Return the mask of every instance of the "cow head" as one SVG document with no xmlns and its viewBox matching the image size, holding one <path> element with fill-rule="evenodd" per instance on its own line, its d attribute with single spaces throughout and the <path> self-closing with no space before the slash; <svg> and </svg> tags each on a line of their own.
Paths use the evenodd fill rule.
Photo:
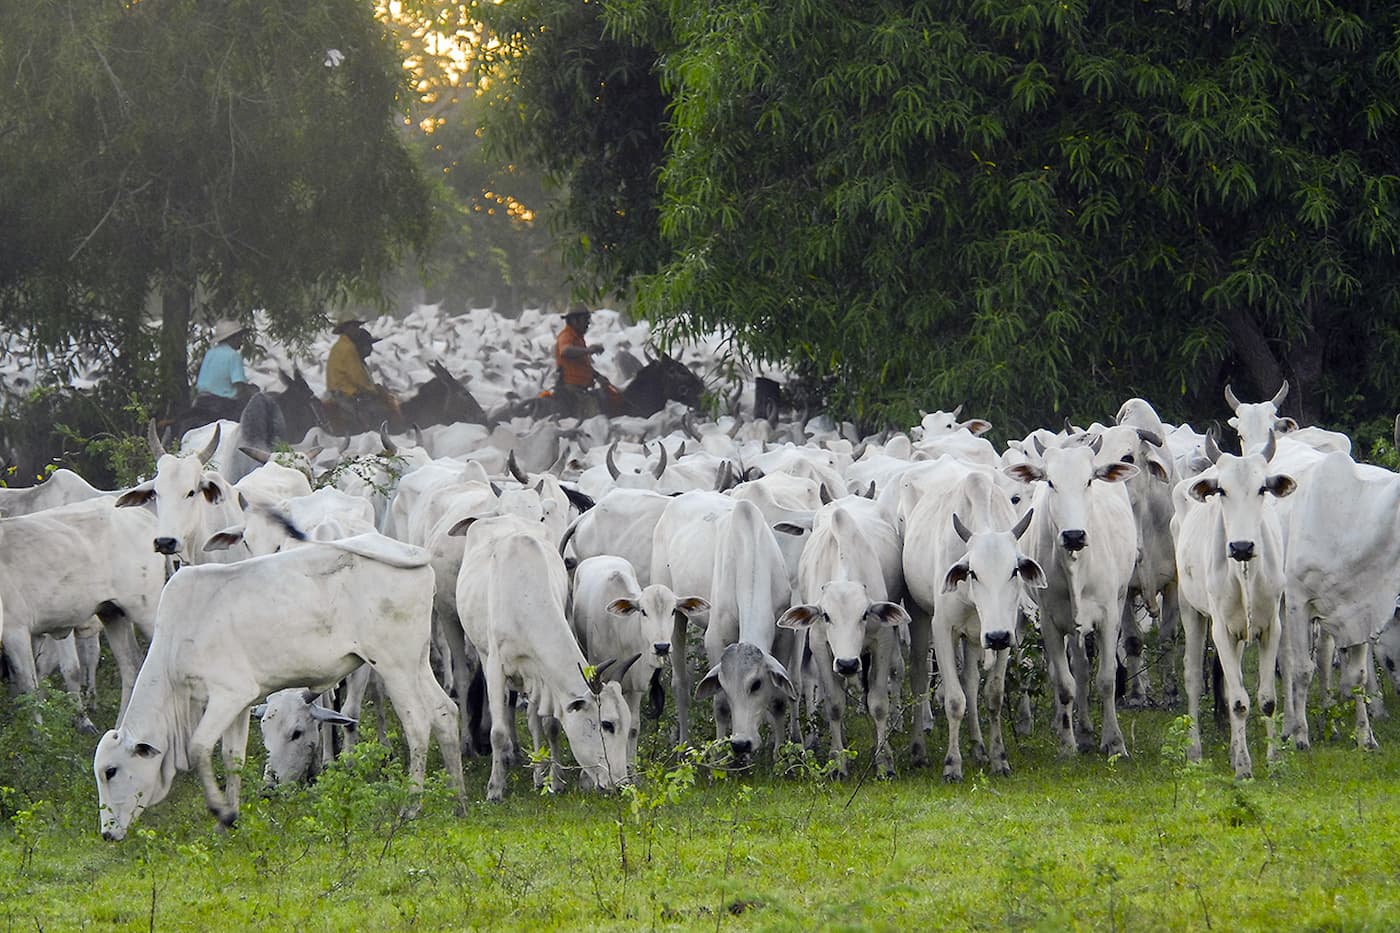
<svg viewBox="0 0 1400 933">
<path fill-rule="evenodd" d="M 591 784 L 601 790 L 614 788 L 628 781 L 628 738 L 632 726 L 631 713 L 616 679 L 604 681 L 604 677 L 614 665 L 614 660 L 597 666 L 591 676 L 585 676 L 586 688 L 567 702 L 561 718 L 571 751 Z M 612 672 L 611 676 L 620 679 L 640 656 L 634 656 Z"/>
<path fill-rule="evenodd" d="M 1097 436 L 1101 439 L 1099 452 L 1095 459 L 1096 464 L 1105 465 L 1116 461 L 1134 465 L 1141 471 L 1133 483 L 1157 481 L 1171 484 L 1174 480 L 1174 469 L 1172 459 L 1164 450 L 1165 440 L 1158 432 L 1131 425 L 1117 425 L 1102 429 Z"/>
<path fill-rule="evenodd" d="M 1284 380 L 1276 395 L 1269 401 L 1257 403 L 1241 403 L 1233 392 L 1231 386 L 1227 385 L 1224 391 L 1226 402 L 1234 414 L 1227 423 L 1235 429 L 1240 439 L 1242 453 L 1252 453 L 1261 450 L 1270 433 L 1286 433 L 1298 428 L 1297 422 L 1290 418 L 1280 417 L 1279 409 L 1287 395 L 1289 388 L 1288 382 Z"/>
<path fill-rule="evenodd" d="M 1018 541 L 1033 519 L 1034 509 L 1029 509 L 1008 532 L 973 532 L 965 527 L 955 512 L 951 518 L 957 535 L 967 544 L 967 553 L 947 570 L 944 579 L 943 592 L 952 592 L 962 586 L 977 612 L 983 648 L 993 650 L 1007 649 L 1018 642 L 1018 616 L 1022 606 L 1025 587 L 1044 588 L 1047 584 L 1045 574 L 1037 562 L 1020 551 Z"/>
<path fill-rule="evenodd" d="M 612 600 L 606 608 L 610 614 L 630 619 L 639 628 L 639 639 L 651 647 L 641 655 L 645 667 L 653 670 L 661 667 L 670 653 L 674 621 L 684 622 L 709 610 L 709 601 L 699 597 L 678 598 L 670 588 L 660 584 L 652 584 L 642 589 L 638 598 L 622 597 Z"/>
<path fill-rule="evenodd" d="M 761 738 L 761 728 L 765 720 L 771 720 L 775 728 L 786 719 L 791 704 L 797 702 L 797 693 L 783 665 L 764 650 L 752 644 L 737 642 L 726 647 L 719 661 L 698 684 L 695 695 L 697 700 L 714 697 L 717 717 L 727 716 L 730 722 L 730 746 L 737 759 L 744 761 L 757 747 Z"/>
<path fill-rule="evenodd" d="M 314 691 L 298 688 L 291 688 L 270 694 L 266 702 L 253 708 L 253 715 L 258 717 L 267 756 L 263 780 L 268 787 L 305 781 L 315 776 L 320 769 L 322 745 L 320 725 L 324 723 L 349 727 L 357 725 L 357 720 L 321 706 Z"/>
<path fill-rule="evenodd" d="M 220 429 L 217 425 L 208 445 L 192 456 L 176 456 L 165 452 L 152 432 L 152 452 L 157 454 L 156 477 L 129 490 L 116 500 L 116 507 L 151 505 L 157 517 L 153 547 L 156 552 L 168 555 L 181 554 L 192 560 L 204 544 L 199 531 L 205 526 L 206 509 L 223 503 L 227 485 L 217 473 L 206 473 L 205 468 L 219 443 Z"/>
<path fill-rule="evenodd" d="M 878 627 L 906 624 L 911 620 L 908 614 L 900 605 L 886 601 L 871 601 L 865 584 L 847 580 L 835 580 L 821 585 L 817 603 L 792 607 L 779 618 L 777 624 L 784 628 L 803 629 L 813 625 L 822 625 L 833 656 L 833 672 L 849 678 L 860 673 L 862 649 L 871 630 Z"/>
<path fill-rule="evenodd" d="M 116 841 L 123 839 L 130 826 L 145 808 L 163 800 L 169 791 L 175 772 L 174 759 L 157 745 L 139 739 L 129 731 L 109 730 L 99 742 L 94 759 L 94 772 L 98 790 L 101 834 L 105 840 Z"/>
<path fill-rule="evenodd" d="M 1228 557 L 1238 563 L 1246 563 L 1258 556 L 1258 544 L 1265 534 L 1265 504 L 1270 496 L 1282 498 L 1296 490 L 1296 481 L 1284 474 L 1270 474 L 1269 463 L 1275 451 L 1274 433 L 1269 432 L 1262 452 L 1239 457 L 1219 452 L 1212 441 L 1206 448 L 1214 465 L 1212 470 L 1195 479 L 1188 488 L 1189 495 L 1199 502 L 1213 501 L 1219 510 L 1224 537 L 1222 544 Z"/>
<path fill-rule="evenodd" d="M 1053 527 L 1058 529 L 1057 543 L 1070 552 L 1077 552 L 1090 545 L 1087 532 L 1090 507 L 1090 485 L 1095 482 L 1114 483 L 1122 482 L 1138 474 L 1137 466 L 1116 461 L 1098 466 L 1093 462 L 1101 447 L 1100 439 L 1096 438 L 1087 444 L 1062 448 L 1054 447 L 1043 450 L 1044 465 L 1028 463 L 1016 464 L 1005 469 L 1006 474 L 1024 483 L 1045 482 L 1044 502 Z"/>
</svg>

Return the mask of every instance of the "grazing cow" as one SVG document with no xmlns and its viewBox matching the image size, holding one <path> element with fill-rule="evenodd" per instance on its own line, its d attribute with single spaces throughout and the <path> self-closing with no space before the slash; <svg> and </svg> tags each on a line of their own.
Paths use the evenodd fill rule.
<svg viewBox="0 0 1400 933">
<path fill-rule="evenodd" d="M 499 802 L 505 795 L 507 773 L 515 750 L 515 719 L 507 696 L 512 684 L 528 696 L 531 733 L 537 742 L 543 732 L 551 751 L 551 788 L 562 786 L 559 750 L 560 721 L 574 756 L 596 788 L 609 789 L 627 779 L 627 745 L 632 717 L 617 683 L 600 680 L 609 663 L 598 667 L 592 677 L 585 672 L 587 661 L 569 627 L 565 612 L 569 581 L 562 559 L 542 534 L 540 525 L 511 514 L 461 521 L 454 530 L 465 538 L 461 572 L 456 585 L 457 610 L 465 633 L 480 655 L 491 714 L 492 767 L 486 799 Z M 615 676 L 625 676 L 629 661 Z"/>
<path fill-rule="evenodd" d="M 456 708 L 434 679 L 428 661 L 433 580 L 425 552 L 373 533 L 333 542 L 319 543 L 232 564 L 189 567 L 172 577 L 161 598 L 155 634 L 128 707 L 117 727 L 101 737 L 94 760 L 104 839 L 120 840 L 141 811 L 165 799 L 177 771 L 195 768 L 208 806 L 224 825 L 231 825 L 238 816 L 241 765 L 246 749 L 249 707 L 266 693 L 311 682 L 324 688 L 366 663 L 378 672 L 401 723 L 410 754 L 408 772 L 415 787 L 422 789 L 430 734 L 438 739 L 452 786 L 466 805 L 460 758 L 455 754 Z M 227 778 L 227 794 L 218 787 L 211 759 L 214 743 L 221 742 Z"/>
<path fill-rule="evenodd" d="M 628 737 L 628 763 L 635 765 L 640 721 L 641 700 L 671 655 L 672 626 L 709 609 L 709 602 L 698 597 L 679 597 L 663 584 L 639 585 L 633 566 L 623 558 L 605 555 L 587 558 L 575 568 L 572 593 L 572 627 L 588 660 L 597 666 L 608 659 L 640 655 L 641 659 L 619 682 L 633 720 Z"/>
<path fill-rule="evenodd" d="M 1340 452 L 1324 457 L 1294 498 L 1284 572 L 1285 617 L 1282 652 L 1285 689 L 1285 736 L 1301 749 L 1309 746 L 1306 702 L 1314 664 L 1310 655 L 1312 623 L 1317 622 L 1324 639 L 1342 651 L 1342 698 L 1348 701 L 1370 667 L 1367 649 L 1394 617 L 1396 593 L 1400 593 L 1400 539 L 1395 522 L 1400 513 L 1400 476 L 1382 468 L 1356 463 Z M 1364 698 L 1356 697 L 1355 737 L 1360 748 L 1376 748 Z M 1332 651 L 1320 652 L 1316 663 L 1330 665 Z"/>
<path fill-rule="evenodd" d="M 32 645 L 34 636 L 47 634 L 61 636 L 86 625 L 94 614 L 100 619 L 122 679 L 122 710 L 127 706 L 142 655 L 133 633 L 133 623 L 147 636 L 151 634 L 164 577 L 164 562 L 148 545 L 156 523 L 146 510 L 117 510 L 108 497 L 87 500 L 25 516 L 0 520 L 0 605 L 3 609 L 3 647 L 17 691 L 28 692 L 36 687 L 37 675 Z"/>
<path fill-rule="evenodd" d="M 287 688 L 270 694 L 265 702 L 252 707 L 252 715 L 259 719 L 266 756 L 263 782 L 269 787 L 308 781 L 317 775 L 326 761 L 325 752 L 328 746 L 324 740 L 322 725 L 356 727 L 358 720 L 321 705 L 317 691 L 301 688 Z"/>
<path fill-rule="evenodd" d="M 373 506 L 366 500 L 330 487 L 324 487 L 308 495 L 287 499 L 269 506 L 254 506 L 245 510 L 242 524 L 221 530 L 206 541 L 205 550 L 227 549 L 243 542 L 251 556 L 265 556 L 304 540 L 330 540 L 362 534 L 374 531 Z"/>
<path fill-rule="evenodd" d="M 811 536 L 800 558 L 798 591 L 803 603 L 787 610 L 777 622 L 780 627 L 806 631 L 822 688 L 823 709 L 831 732 L 831 753 L 841 775 L 847 771 L 844 749 L 845 680 L 865 673 L 866 703 L 875 727 L 875 759 L 882 775 L 894 774 L 894 759 L 888 743 L 888 718 L 891 711 L 892 671 L 896 666 L 900 644 L 894 627 L 909 624 L 909 614 L 890 598 L 887 577 L 903 578 L 898 571 L 900 548 L 897 534 L 875 502 L 859 497 L 849 497 L 829 503 L 816 513 Z"/>
<path fill-rule="evenodd" d="M 1181 618 L 1185 637 L 1185 673 L 1191 729 L 1189 758 L 1200 759 L 1199 712 L 1206 619 L 1222 668 L 1230 719 L 1232 764 L 1239 779 L 1252 776 L 1252 762 L 1245 738 L 1249 699 L 1243 683 L 1242 656 L 1244 646 L 1255 639 L 1260 642 L 1258 700 L 1265 719 L 1271 761 L 1277 753 L 1273 714 L 1276 700 L 1275 671 L 1280 639 L 1280 604 L 1284 582 L 1283 538 L 1272 499 L 1292 494 L 1296 485 L 1291 477 L 1270 471 L 1275 444 L 1271 433 L 1261 452 L 1239 457 L 1220 453 L 1212 442 L 1207 448 L 1214 468 L 1179 483 L 1174 492 L 1176 511 L 1173 527 L 1180 581 Z"/>
<path fill-rule="evenodd" d="M 597 500 L 594 506 L 572 522 L 562 537 L 560 547 L 562 554 L 571 544 L 574 555 L 580 560 L 607 554 L 623 557 L 632 565 L 640 586 L 650 584 L 652 557 L 652 540 L 657 523 L 673 498 L 648 490 L 618 488 L 610 491 Z"/>
<path fill-rule="evenodd" d="M 911 596 L 932 618 L 932 643 L 943 680 L 943 700 L 950 734 L 943 772 L 946 781 L 961 781 L 963 776 L 959 732 L 967 714 L 974 761 L 989 763 L 993 774 L 1010 774 L 1002 732 L 1001 714 L 1007 666 L 1012 648 L 1020 641 L 1018 620 L 1030 602 L 1029 588 L 1041 589 L 1047 584 L 1040 564 L 1023 553 L 1018 543 L 1033 519 L 1034 508 L 1019 516 L 1006 493 L 984 471 L 965 471 L 941 495 L 922 497 L 908 519 L 904 550 L 905 574 Z M 984 747 L 977 708 L 979 672 L 987 669 L 986 694 L 990 732 L 990 759 Z M 961 667 L 956 652 L 963 647 Z"/>
<path fill-rule="evenodd" d="M 1093 633 L 1099 650 L 1096 684 L 1104 711 L 1100 751 L 1110 755 L 1127 755 L 1117 716 L 1115 692 L 1119 625 L 1136 558 L 1136 533 L 1131 506 L 1123 482 L 1138 473 L 1138 467 L 1118 461 L 1096 467 L 1093 459 L 1101 447 L 1096 439 L 1085 446 L 1037 448 L 1044 458 L 1043 467 L 1029 462 L 1006 467 L 1006 474 L 1022 482 L 1036 484 L 1031 506 L 1036 514 L 1028 530 L 1028 551 L 1043 569 L 1048 583 L 1040 595 L 1041 625 L 1055 700 L 1055 727 L 1065 748 L 1084 752 L 1093 748 L 1093 731 L 1088 699 L 1089 663 L 1086 640 Z M 1070 699 L 1078 716 L 1071 717 Z"/>
<path fill-rule="evenodd" d="M 207 556 L 202 547 L 213 533 L 237 523 L 241 511 L 232 487 L 216 472 L 204 470 L 221 438 L 217 426 L 208 444 L 193 456 L 176 456 L 166 452 L 156 437 L 152 421 L 149 440 L 156 463 L 156 476 L 117 497 L 116 506 L 124 508 L 151 504 L 157 517 L 153 544 L 155 552 L 194 564 L 213 559 Z"/>
</svg>

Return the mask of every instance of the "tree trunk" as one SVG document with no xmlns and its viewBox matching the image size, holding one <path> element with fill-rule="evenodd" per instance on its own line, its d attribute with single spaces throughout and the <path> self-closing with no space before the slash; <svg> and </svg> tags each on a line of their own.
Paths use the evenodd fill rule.
<svg viewBox="0 0 1400 933">
<path fill-rule="evenodd" d="M 1254 384 L 1255 393 L 1242 392 L 1239 386 L 1234 387 L 1237 396 L 1246 401 L 1268 400 L 1275 394 L 1286 376 L 1280 361 L 1269 346 L 1266 337 L 1248 310 L 1240 309 L 1227 312 L 1224 321 L 1230 334 L 1236 355 Z M 1291 406 L 1295 397 L 1291 390 L 1285 406 Z"/>
<path fill-rule="evenodd" d="M 191 289 L 182 286 L 168 285 L 163 289 L 161 303 L 162 323 L 159 341 L 159 383 L 153 408 L 170 417 L 189 406 L 190 402 L 189 364 L 188 353 L 192 298 Z"/>
</svg>

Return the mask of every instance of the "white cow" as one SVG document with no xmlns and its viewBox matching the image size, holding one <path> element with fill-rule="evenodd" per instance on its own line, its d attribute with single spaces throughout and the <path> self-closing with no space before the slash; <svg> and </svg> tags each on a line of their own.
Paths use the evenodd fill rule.
<svg viewBox="0 0 1400 933">
<path fill-rule="evenodd" d="M 617 682 L 601 682 L 602 665 L 592 677 L 585 675 L 587 661 L 569 627 L 565 612 L 569 580 L 562 560 L 536 524 L 512 514 L 464 521 L 455 530 L 466 538 L 461 572 L 456 585 L 457 609 L 465 633 L 480 655 L 491 714 L 492 768 L 487 790 L 487 800 L 503 800 L 508 772 L 516 745 L 514 715 L 507 699 L 511 685 L 528 695 L 532 736 L 547 738 L 552 760 L 551 787 L 561 786 L 558 736 L 561 721 L 574 756 L 594 785 L 605 790 L 623 783 L 627 777 L 627 743 L 632 718 Z M 628 663 L 614 676 L 625 676 Z"/>
<path fill-rule="evenodd" d="M 1382 468 L 1356 463 L 1342 453 L 1331 453 L 1313 470 L 1294 498 L 1284 575 L 1286 616 L 1283 634 L 1283 665 L 1285 689 L 1285 736 L 1301 749 L 1309 746 L 1306 704 L 1314 663 L 1310 655 L 1312 625 L 1315 621 L 1328 641 L 1343 652 L 1342 697 L 1350 701 L 1353 689 L 1362 683 L 1368 664 L 1368 649 L 1394 617 L 1396 593 L 1400 593 L 1400 539 L 1395 522 L 1400 513 L 1400 476 Z M 1377 747 L 1362 697 L 1356 698 L 1355 735 L 1360 748 Z M 1331 665 L 1331 650 L 1316 663 Z"/>
<path fill-rule="evenodd" d="M 1275 444 L 1270 434 L 1261 452 L 1240 457 L 1219 453 L 1213 443 L 1208 447 L 1213 468 L 1179 483 L 1173 493 L 1177 511 L 1173 523 L 1180 583 L 1181 615 L 1185 641 L 1185 673 L 1191 729 L 1189 755 L 1194 761 L 1200 757 L 1199 714 L 1205 630 L 1207 619 L 1223 673 L 1231 727 L 1231 757 L 1237 778 L 1250 778 L 1253 770 L 1245 730 L 1249 704 L 1241 666 L 1244 645 L 1259 640 L 1258 702 L 1265 719 L 1271 761 L 1277 753 L 1273 714 L 1276 700 L 1275 671 L 1280 639 L 1280 604 L 1284 582 L 1283 538 L 1272 500 L 1292 494 L 1296 485 L 1291 477 L 1270 471 Z"/>
<path fill-rule="evenodd" d="M 208 445 L 191 456 L 178 456 L 166 453 L 156 438 L 152 425 L 150 441 L 156 460 L 156 473 L 153 478 L 130 489 L 117 498 L 116 505 L 123 508 L 150 505 L 156 514 L 156 525 L 152 544 L 155 551 L 189 564 L 198 564 L 214 559 L 228 559 L 235 556 L 213 558 L 202 549 L 212 534 L 239 522 L 241 510 L 232 486 L 216 472 L 205 469 L 219 440 L 220 430 L 216 427 Z"/>
<path fill-rule="evenodd" d="M 892 594 L 887 585 L 888 570 L 899 567 L 899 541 L 895 530 L 875 502 L 859 497 L 845 497 L 819 509 L 799 567 L 799 596 L 804 602 L 789 609 L 778 621 L 778 626 L 806 631 L 822 688 L 824 713 L 831 732 L 831 755 L 843 775 L 847 769 L 844 751 L 845 680 L 861 675 L 866 658 L 866 703 L 875 727 L 875 759 L 883 775 L 893 775 L 894 762 L 888 741 L 888 718 L 891 711 L 892 673 L 897 667 L 899 645 L 894 626 L 907 625 L 911 618 L 902 606 L 888 600 Z M 894 574 L 902 583 L 902 572 Z"/>
<path fill-rule="evenodd" d="M 409 751 L 409 776 L 421 790 L 430 734 L 438 739 L 452 786 L 466 806 L 460 758 L 455 754 L 456 708 L 434 679 L 428 661 L 433 580 L 425 552 L 373 533 L 335 542 L 319 543 L 232 564 L 188 567 L 172 577 L 161 598 L 155 634 L 128 708 L 117 726 L 100 739 L 94 760 L 104 839 L 120 840 L 141 811 L 165 798 L 178 770 L 196 769 L 210 810 L 227 826 L 237 819 L 250 705 L 269 692 L 310 682 L 325 687 L 367 663 L 378 672 L 401 723 Z M 227 778 L 227 794 L 218 787 L 211 759 L 215 742 L 221 742 Z"/>
<path fill-rule="evenodd" d="M 709 603 L 700 597 L 680 597 L 662 584 L 639 585 L 633 566 L 622 557 L 606 555 L 587 558 L 576 567 L 573 580 L 571 624 L 585 655 L 595 666 L 611 659 L 640 655 L 641 660 L 619 681 L 633 721 L 628 736 L 628 761 L 635 766 L 642 697 L 671 656 L 672 626 L 709 609 Z"/>
<path fill-rule="evenodd" d="M 932 643 L 943 680 L 943 700 L 950 733 L 943 774 L 947 781 L 961 781 L 963 774 L 959 734 L 963 717 L 967 714 L 974 761 L 989 763 L 993 774 L 1010 774 L 1002 733 L 1001 714 L 1007 665 L 1012 647 L 1020 642 L 1019 619 L 1031 602 L 1029 590 L 1046 586 L 1045 574 L 1037 562 L 1023 553 L 1018 542 L 1035 516 L 1032 508 L 1019 517 L 1005 492 L 983 472 L 969 470 L 939 496 L 924 496 L 908 518 L 904 554 L 906 580 L 912 597 L 932 618 Z M 990 759 L 983 743 L 977 708 L 979 669 L 987 669 L 986 694 L 990 732 Z M 956 650 L 964 648 L 960 666 Z"/>
<path fill-rule="evenodd" d="M 563 554 L 571 544 L 574 555 L 580 560 L 602 555 L 614 555 L 626 559 L 633 567 L 640 585 L 646 586 L 650 581 L 652 558 L 652 539 L 657 523 L 673 498 L 648 490 L 616 488 L 610 491 L 597 500 L 594 506 L 573 521 L 563 535 L 560 546 Z"/>
<path fill-rule="evenodd" d="M 32 646 L 34 636 L 49 634 L 61 637 L 86 625 L 94 614 L 100 619 L 122 679 L 122 708 L 126 708 L 142 655 L 133 633 L 133 624 L 150 637 L 164 578 L 164 560 L 149 547 L 155 524 L 154 517 L 146 510 L 119 510 L 104 496 L 0 522 L 0 605 L 3 609 L 3 647 L 17 691 L 28 692 L 35 688 L 37 676 Z"/>
<path fill-rule="evenodd" d="M 321 705 L 320 695 L 314 690 L 292 687 L 270 693 L 265 702 L 252 707 L 252 715 L 258 719 L 266 755 L 263 781 L 269 787 L 306 781 L 315 777 L 328 759 L 323 726 L 357 726 L 358 720 Z"/>
<path fill-rule="evenodd" d="M 1055 727 L 1065 748 L 1087 751 L 1093 748 L 1093 731 L 1088 699 L 1089 665 L 1085 640 L 1093 632 L 1099 653 L 1096 683 L 1104 712 L 1100 750 L 1109 756 L 1127 754 L 1117 716 L 1115 692 L 1118 631 L 1136 556 L 1136 530 L 1124 481 L 1137 474 L 1138 467 L 1118 462 L 1095 466 L 1093 459 L 1100 446 L 1095 440 L 1088 445 L 1043 449 L 1044 465 L 1024 463 L 1005 468 L 1011 478 L 1036 484 L 1031 506 L 1036 514 L 1028 530 L 1027 549 L 1045 571 L 1047 583 L 1040 596 L 1041 625 L 1055 700 Z M 1077 716 L 1071 717 L 1070 698 Z M 1074 660 L 1072 672 L 1066 651 Z"/>
</svg>

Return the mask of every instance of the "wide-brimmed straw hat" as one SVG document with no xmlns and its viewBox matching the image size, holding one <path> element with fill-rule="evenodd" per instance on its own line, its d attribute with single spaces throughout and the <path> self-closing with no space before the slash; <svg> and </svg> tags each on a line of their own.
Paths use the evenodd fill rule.
<svg viewBox="0 0 1400 933">
<path fill-rule="evenodd" d="M 214 327 L 212 339 L 212 343 L 220 343 L 240 333 L 246 332 L 246 326 L 238 322 L 228 319 L 224 319 L 217 322 Z"/>
</svg>

